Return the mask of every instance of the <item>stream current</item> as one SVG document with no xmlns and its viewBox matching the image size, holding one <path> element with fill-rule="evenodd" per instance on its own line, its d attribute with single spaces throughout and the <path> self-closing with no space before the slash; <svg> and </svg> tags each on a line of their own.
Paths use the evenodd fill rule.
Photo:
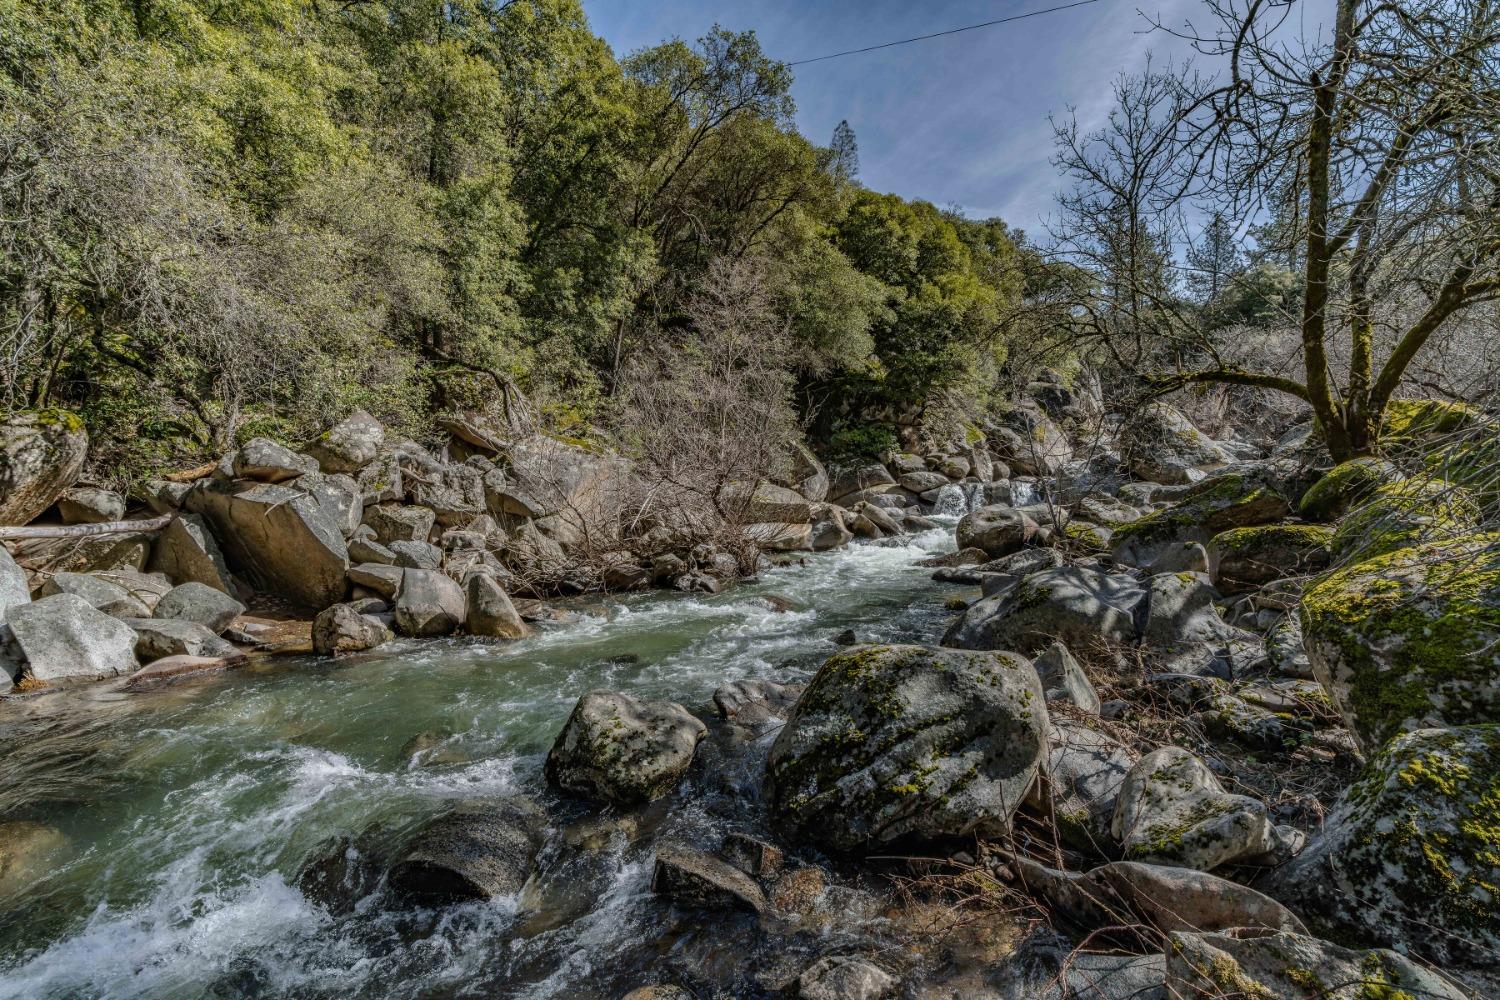
<svg viewBox="0 0 1500 1000">
<path fill-rule="evenodd" d="M 0 955 L 0 998 L 393 997 L 616 998 L 635 986 L 661 982 L 694 983 L 698 995 L 762 996 L 767 967 L 801 964 L 837 945 L 900 947 L 876 914 L 855 932 L 850 915 L 872 897 L 855 885 L 830 887 L 832 916 L 769 933 L 748 916 L 676 909 L 649 890 L 655 845 L 667 839 L 715 850 L 727 831 L 767 835 L 759 782 L 774 731 L 756 734 L 713 720 L 713 690 L 735 679 L 804 682 L 837 647 L 833 637 L 851 628 L 861 641 L 935 643 L 949 615 L 921 557 L 953 549 L 952 516 L 941 527 L 891 545 L 859 544 L 776 568 L 718 595 L 651 594 L 580 604 L 581 618 L 504 646 L 461 639 L 395 643 L 339 662 L 277 659 L 204 681 L 141 694 L 86 688 L 0 703 L 0 851 Z M 340 836 L 356 838 L 336 849 L 352 860 L 387 847 L 459 801 L 527 794 L 548 808 L 551 825 L 533 880 L 515 897 L 427 911 L 397 904 L 378 886 L 335 905 L 300 891 L 297 873 Z M 711 724 L 689 777 L 674 794 L 582 850 L 579 837 L 597 811 L 555 795 L 541 777 L 546 753 L 579 695 L 595 687 L 679 701 Z M 766 594 L 787 598 L 792 609 L 775 611 Z"/>
</svg>

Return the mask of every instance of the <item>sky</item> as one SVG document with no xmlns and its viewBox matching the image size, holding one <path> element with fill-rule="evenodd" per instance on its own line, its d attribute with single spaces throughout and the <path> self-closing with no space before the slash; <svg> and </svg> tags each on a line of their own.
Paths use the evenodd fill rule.
<svg viewBox="0 0 1500 1000">
<path fill-rule="evenodd" d="M 1183 45 L 1149 29 L 1143 12 L 1174 27 L 1204 8 L 1201 0 L 1146 0 L 1100 0 L 1090 5 L 1008 24 L 793 68 L 798 129 L 811 140 L 826 145 L 840 119 L 849 120 L 859 143 L 862 182 L 869 188 L 957 208 L 974 218 L 996 216 L 1039 237 L 1061 183 L 1051 163 L 1049 114 L 1064 116 L 1074 107 L 1083 124 L 1101 121 L 1111 106 L 1110 84 L 1121 70 L 1140 71 L 1149 49 L 1160 59 L 1183 57 Z M 765 0 L 752 3 L 715 0 L 583 0 L 592 27 L 621 56 L 672 37 L 693 41 L 717 23 L 734 30 L 755 29 L 768 55 L 789 62 L 1056 6 L 1068 0 Z"/>
</svg>

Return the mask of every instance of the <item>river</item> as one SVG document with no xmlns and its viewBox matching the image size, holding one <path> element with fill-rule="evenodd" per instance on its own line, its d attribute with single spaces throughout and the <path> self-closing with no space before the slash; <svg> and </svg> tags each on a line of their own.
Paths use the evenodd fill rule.
<svg viewBox="0 0 1500 1000">
<path fill-rule="evenodd" d="M 157 692 L 127 695 L 104 686 L 0 703 L 0 817 L 40 845 L 0 876 L 0 997 L 617 997 L 633 986 L 677 979 L 711 984 L 725 996 L 756 996 L 768 967 L 854 935 L 894 944 L 847 916 L 872 898 L 852 878 L 828 917 L 768 931 L 746 916 L 680 913 L 648 892 L 654 844 L 667 837 L 714 849 L 726 830 L 763 831 L 758 779 L 773 732 L 749 739 L 738 727 L 712 723 L 688 781 L 626 834 L 578 850 L 576 832 L 593 811 L 548 792 L 541 775 L 544 756 L 580 693 L 598 687 L 678 701 L 710 721 L 714 688 L 740 678 L 804 681 L 835 648 L 833 637 L 851 627 L 862 641 L 934 642 L 951 613 L 918 558 L 953 548 L 950 518 L 943 527 L 890 546 L 858 545 L 772 570 L 716 596 L 652 594 L 584 603 L 582 619 L 503 646 L 456 640 L 401 642 L 343 661 L 281 660 Z M 553 826 L 536 875 L 519 897 L 426 912 L 396 905 L 379 888 L 340 908 L 302 894 L 296 873 L 338 836 L 370 831 L 344 852 L 354 859 L 391 843 L 458 800 L 526 793 L 548 807 Z M 792 610 L 776 612 L 765 594 L 788 598 Z"/>
</svg>

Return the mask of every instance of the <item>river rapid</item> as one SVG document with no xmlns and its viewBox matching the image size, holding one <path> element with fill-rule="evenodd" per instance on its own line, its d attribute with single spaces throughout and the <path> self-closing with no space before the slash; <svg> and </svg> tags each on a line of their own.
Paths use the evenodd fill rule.
<svg viewBox="0 0 1500 1000">
<path fill-rule="evenodd" d="M 637 985 L 683 982 L 703 996 L 761 996 L 780 967 L 795 971 L 830 946 L 902 947 L 858 873 L 823 892 L 822 915 L 768 929 L 746 916 L 677 910 L 649 892 L 654 845 L 670 838 L 714 850 L 727 831 L 765 832 L 759 779 L 774 732 L 755 734 L 713 720 L 712 692 L 726 682 L 750 678 L 804 682 L 836 647 L 833 637 L 852 628 L 860 641 L 935 642 L 951 614 L 919 558 L 953 548 L 951 516 L 942 527 L 891 545 L 857 545 L 783 566 L 716 596 L 652 594 L 580 604 L 581 619 L 504 646 L 459 639 L 391 644 L 370 655 L 338 661 L 280 660 L 157 692 L 130 695 L 101 688 L 62 692 L 0 704 L 0 818 L 29 846 L 0 877 L 0 998 L 393 997 L 615 998 Z M 355 888 L 341 904 L 303 894 L 296 875 L 330 846 L 354 867 L 459 800 L 528 794 L 548 808 L 552 826 L 533 881 L 517 897 L 428 911 L 395 904 L 380 886 Z M 680 702 L 711 724 L 689 778 L 672 796 L 615 829 L 593 821 L 596 811 L 550 793 L 541 775 L 544 756 L 580 693 L 600 687 Z M 775 611 L 766 594 L 789 599 L 791 610 Z"/>
</svg>

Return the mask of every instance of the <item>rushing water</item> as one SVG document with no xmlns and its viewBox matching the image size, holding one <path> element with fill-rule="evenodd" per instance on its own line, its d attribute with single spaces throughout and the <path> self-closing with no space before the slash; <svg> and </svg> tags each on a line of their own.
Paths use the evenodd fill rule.
<svg viewBox="0 0 1500 1000">
<path fill-rule="evenodd" d="M 940 529 L 891 547 L 865 545 L 811 557 L 717 596 L 649 595 L 586 606 L 584 619 L 505 646 L 454 640 L 396 644 L 341 662 L 282 661 L 152 693 L 129 695 L 98 688 L 0 704 L 0 835 L 33 845 L 0 874 L 0 997 L 615 997 L 633 986 L 673 978 L 719 983 L 727 995 L 754 995 L 753 967 L 790 948 L 787 936 L 771 942 L 750 918 L 683 916 L 648 892 L 653 844 L 665 836 L 713 848 L 726 829 L 760 830 L 759 775 L 770 738 L 715 725 L 686 784 L 642 821 L 643 835 L 609 837 L 601 850 L 572 849 L 565 829 L 591 813 L 548 792 L 540 773 L 546 751 L 580 692 L 599 687 L 676 700 L 709 719 L 713 689 L 736 678 L 805 679 L 833 649 L 833 636 L 852 627 L 861 640 L 934 642 L 947 614 L 918 557 L 952 548 L 951 531 Z M 303 896 L 296 873 L 336 836 L 369 833 L 363 849 L 394 841 L 456 801 L 524 793 L 548 806 L 553 826 L 533 882 L 516 898 L 425 912 L 397 905 L 379 888 L 343 908 Z M 825 927 L 797 929 L 804 942 L 841 933 Z M 783 595 L 794 607 L 777 613 L 763 594 Z M 411 757 L 418 736 L 431 748 Z"/>
</svg>

